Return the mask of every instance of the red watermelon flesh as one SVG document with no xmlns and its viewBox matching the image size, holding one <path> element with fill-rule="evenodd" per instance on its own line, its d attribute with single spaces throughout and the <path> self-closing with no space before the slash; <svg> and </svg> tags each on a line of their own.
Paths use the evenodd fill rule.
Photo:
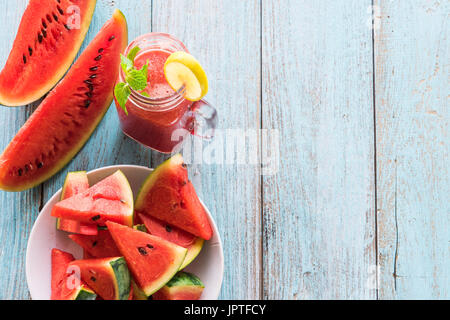
<svg viewBox="0 0 450 320">
<path fill-rule="evenodd" d="M 172 226 L 162 221 L 152 217 L 140 214 L 138 214 L 141 220 L 144 224 L 146 228 L 148 233 L 162 238 L 185 248 L 187 248 L 194 243 L 197 237 L 185 231 L 174 226 Z"/>
<path fill-rule="evenodd" d="M 76 260 L 70 263 L 69 266 L 78 268 L 80 272 L 81 278 L 84 281 L 104 300 L 128 300 L 130 296 L 131 279 L 127 265 L 123 257 L 112 257 L 110 258 L 80 260 Z"/>
<path fill-rule="evenodd" d="M 104 225 L 106 221 L 112 221 L 129 226 L 133 226 L 133 195 L 128 181 L 123 173 L 119 171 L 99 182 L 84 192 L 62 201 L 54 205 L 52 209 L 52 216 L 74 220 L 85 223 L 95 223 L 99 225 Z"/>
<path fill-rule="evenodd" d="M 61 192 L 61 200 L 69 198 L 75 195 L 83 192 L 89 189 L 89 183 L 86 171 L 81 171 L 79 172 L 69 172 L 65 180 L 64 185 Z M 90 235 L 96 235 L 98 231 L 97 229 L 97 225 L 93 224 L 88 224 L 77 222 L 79 221 L 58 218 L 57 223 L 57 228 L 60 230 L 72 233 L 76 233 Z"/>
<path fill-rule="evenodd" d="M 121 256 L 121 254 L 111 236 L 109 231 L 105 230 L 100 230 L 97 235 L 93 236 L 74 234 L 69 236 L 70 240 L 71 239 L 79 245 L 88 253 L 90 257 L 99 258 L 103 258 Z"/>
<path fill-rule="evenodd" d="M 188 179 L 188 173 L 181 154 L 177 154 L 166 161 L 153 171 L 144 183 L 137 198 L 135 206 L 136 211 L 152 216 L 204 239 L 209 240 L 212 236 L 213 232 L 206 212 L 199 199 L 192 184 Z"/>
<path fill-rule="evenodd" d="M 115 10 L 112 19 L 107 22 L 71 68 L 64 78 L 48 95 L 30 117 L 0 156 L 0 189 L 8 191 L 22 191 L 33 187 L 45 181 L 62 169 L 78 152 L 89 138 L 110 106 L 113 98 L 113 90 L 119 72 L 120 56 L 127 44 L 127 24 L 122 12 Z M 68 44 L 73 47 L 73 42 Z"/>
<path fill-rule="evenodd" d="M 117 246 L 126 260 L 134 279 L 145 295 L 149 296 L 166 284 L 176 273 L 181 265 L 186 255 L 186 249 L 158 237 L 124 226 L 108 221 L 106 224 Z"/>
<path fill-rule="evenodd" d="M 78 285 L 73 288 L 69 289 L 67 285 L 70 280 L 69 277 L 73 276 L 73 274 L 68 273 L 69 264 L 75 260 L 72 254 L 62 251 L 58 249 L 52 249 L 51 256 L 52 273 L 51 282 L 51 300 L 72 300 L 77 297 L 73 297 L 80 289 L 80 287 L 84 287 L 89 293 L 91 290 L 84 282 L 80 281 Z M 93 292 L 91 296 L 94 296 Z"/>
<path fill-rule="evenodd" d="M 0 103 L 10 106 L 26 105 L 40 98 L 52 88 L 63 76 L 74 60 L 88 30 L 96 4 L 96 0 L 30 0 L 22 18 L 11 52 L 5 65 L 0 74 Z"/>
</svg>

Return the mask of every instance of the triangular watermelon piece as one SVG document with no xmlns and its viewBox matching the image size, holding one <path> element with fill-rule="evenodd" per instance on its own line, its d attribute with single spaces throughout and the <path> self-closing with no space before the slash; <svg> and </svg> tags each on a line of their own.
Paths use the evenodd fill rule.
<svg viewBox="0 0 450 320">
<path fill-rule="evenodd" d="M 131 188 L 128 181 L 123 173 L 119 171 L 99 182 L 84 192 L 59 202 L 55 204 L 52 210 L 52 216 L 74 220 L 85 223 L 94 223 L 98 225 L 103 225 L 109 220 L 132 227 L 133 221 L 133 196 Z"/>
<path fill-rule="evenodd" d="M 153 300 L 199 300 L 202 294 L 204 289 L 204 285 L 198 277 L 193 274 L 184 272 L 179 272 L 162 288 L 157 292 L 152 295 Z"/>
<path fill-rule="evenodd" d="M 144 223 L 146 230 L 148 233 L 159 237 L 183 247 L 188 249 L 188 251 L 184 261 L 179 270 L 183 269 L 193 261 L 198 255 L 203 247 L 204 241 L 202 238 L 198 237 L 178 228 L 153 217 L 141 214 L 137 214 L 140 220 Z"/>
<path fill-rule="evenodd" d="M 123 257 L 114 257 L 110 258 L 95 259 L 81 260 L 77 260 L 70 263 L 69 266 L 73 268 L 78 267 L 82 280 L 86 282 L 103 300 L 128 300 L 130 296 L 131 278 L 127 265 Z"/>
<path fill-rule="evenodd" d="M 96 258 L 102 258 L 122 256 L 108 230 L 99 230 L 97 236 L 91 236 L 75 234 L 69 235 L 70 240 L 71 239 L 83 248 L 87 252 L 89 256 Z"/>
<path fill-rule="evenodd" d="M 84 171 L 77 172 L 69 172 L 66 177 L 61 193 L 61 200 L 64 200 L 89 189 L 89 183 L 87 173 Z M 89 235 L 97 235 L 97 224 L 91 224 L 81 223 L 77 221 L 73 220 L 57 218 L 57 229 L 68 232 Z"/>
<path fill-rule="evenodd" d="M 181 154 L 177 154 L 163 163 L 153 171 L 144 183 L 140 191 L 135 204 L 136 211 L 152 216 L 204 239 L 209 240 L 212 236 L 213 232 L 206 212 L 199 199 L 192 184 L 188 179 L 188 173 Z"/>
<path fill-rule="evenodd" d="M 52 273 L 51 282 L 51 300 L 95 300 L 97 295 L 84 283 L 80 281 L 77 283 L 72 281 L 69 277 L 74 276 L 70 273 L 68 273 L 68 268 L 70 263 L 75 260 L 72 254 L 56 249 L 52 249 L 51 256 Z M 69 284 L 74 287 L 69 288 Z"/>
<path fill-rule="evenodd" d="M 181 265 L 186 255 L 187 249 L 176 245 L 161 238 L 108 221 L 106 224 L 117 246 L 125 258 L 127 262 L 134 279 L 145 295 L 149 296 L 165 285 L 176 273 Z"/>
</svg>

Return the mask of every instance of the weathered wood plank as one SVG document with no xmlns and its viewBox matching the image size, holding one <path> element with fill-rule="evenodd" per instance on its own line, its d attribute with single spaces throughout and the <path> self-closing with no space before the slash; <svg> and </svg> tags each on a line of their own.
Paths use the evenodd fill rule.
<svg viewBox="0 0 450 320">
<path fill-rule="evenodd" d="M 378 259 L 380 266 L 380 299 L 450 299 L 450 257 L 449 242 L 450 238 L 449 139 L 448 135 L 449 115 L 448 92 L 449 58 L 449 35 L 448 14 L 450 9 L 448 1 L 375 1 L 380 17 L 375 37 L 376 91 L 378 218 Z"/>
<path fill-rule="evenodd" d="M 245 1 L 172 0 L 170 1 L 154 1 L 153 22 L 153 31 L 170 33 L 184 42 L 191 53 L 197 57 L 207 71 L 210 82 L 210 91 L 207 96 L 208 101 L 214 104 L 219 109 L 220 129 L 258 129 L 260 124 L 260 11 L 259 0 Z M 197 153 L 201 161 L 193 172 L 202 173 L 194 178 L 195 186 L 214 216 L 221 234 L 225 249 L 225 275 L 221 297 L 227 299 L 256 299 L 260 297 L 261 268 L 260 259 L 261 236 L 260 205 L 260 185 L 259 166 L 255 165 L 222 164 L 215 162 L 211 164 L 206 163 L 208 158 Z M 161 158 L 156 155 L 153 160 L 155 166 L 160 163 Z M 217 137 L 216 142 L 220 147 L 224 147 Z"/>
<path fill-rule="evenodd" d="M 278 130 L 280 137 L 280 166 L 278 174 L 264 177 L 263 190 L 264 232 L 264 298 L 275 299 L 371 299 L 376 297 L 376 282 L 373 275 L 375 268 L 375 212 L 372 81 L 372 42 L 371 29 L 366 23 L 369 17 L 368 9 L 372 1 L 283 1 L 263 0 L 262 30 L 263 128 Z"/>
</svg>

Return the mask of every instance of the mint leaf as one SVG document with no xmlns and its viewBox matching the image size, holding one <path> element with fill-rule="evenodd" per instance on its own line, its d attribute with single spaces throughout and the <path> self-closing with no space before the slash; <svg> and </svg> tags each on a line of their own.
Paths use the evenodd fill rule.
<svg viewBox="0 0 450 320">
<path fill-rule="evenodd" d="M 133 69 L 128 71 L 126 79 L 126 81 L 132 89 L 137 91 L 142 90 L 144 90 L 147 86 L 147 77 L 146 75 L 147 71 L 143 69 L 139 70 Z"/>
<path fill-rule="evenodd" d="M 140 93 L 140 94 L 146 97 L 150 98 L 150 96 L 147 92 L 143 91 L 141 92 Z"/>
<path fill-rule="evenodd" d="M 141 72 L 143 72 L 143 73 L 147 79 L 148 77 L 148 72 L 149 64 L 149 60 L 147 60 L 146 64 L 141 68 Z"/>
<path fill-rule="evenodd" d="M 128 115 L 128 112 L 126 108 L 126 103 L 128 99 L 131 92 L 129 85 L 125 83 L 119 83 L 115 86 L 114 93 L 116 98 L 118 102 L 120 107 L 122 108 L 126 115 Z"/>
<path fill-rule="evenodd" d="M 136 46 L 135 48 L 134 46 L 134 48 L 130 50 L 129 54 L 127 56 L 128 59 L 132 61 L 133 64 L 134 62 L 134 60 L 137 54 L 141 49 L 140 48 Z"/>
<path fill-rule="evenodd" d="M 133 66 L 133 61 L 126 57 L 122 54 L 121 55 L 121 66 L 124 72 L 126 73 L 131 69 L 133 69 L 134 65 Z"/>
</svg>

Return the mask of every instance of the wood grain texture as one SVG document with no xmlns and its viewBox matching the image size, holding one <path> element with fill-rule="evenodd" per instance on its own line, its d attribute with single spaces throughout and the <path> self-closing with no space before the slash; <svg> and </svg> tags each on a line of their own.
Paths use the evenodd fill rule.
<svg viewBox="0 0 450 320">
<path fill-rule="evenodd" d="M 448 133 L 449 117 L 449 15 L 449 1 L 376 1 L 380 14 L 379 28 L 375 35 L 376 90 L 378 210 L 378 258 L 380 266 L 380 299 L 450 299 L 450 262 L 449 141 Z"/>
<path fill-rule="evenodd" d="M 217 107 L 219 114 L 219 129 L 258 129 L 260 125 L 260 11 L 259 2 L 255 0 L 247 1 L 171 0 L 173 1 L 154 1 L 153 20 L 153 31 L 170 33 L 185 43 L 191 53 L 199 59 L 206 70 L 210 84 L 210 90 L 206 98 L 211 103 Z M 228 165 L 219 161 L 208 162 L 207 143 L 203 143 L 203 158 L 201 149 L 195 156 L 201 160 L 192 171 L 198 175 L 194 177 L 194 184 L 212 213 L 218 225 L 225 249 L 225 274 L 221 297 L 225 299 L 256 299 L 260 298 L 261 270 L 260 257 L 261 253 L 260 188 L 260 167 L 255 165 Z M 221 137 L 217 137 L 215 141 L 222 150 Z M 155 155 L 153 164 L 157 165 L 161 160 Z M 217 158 L 222 159 L 219 151 Z"/>
<path fill-rule="evenodd" d="M 371 299 L 376 297 L 376 281 L 371 287 L 371 268 L 375 268 L 375 210 L 373 128 L 371 30 L 365 23 L 369 16 L 367 10 L 371 1 L 280 1 L 264 0 L 263 5 L 263 44 L 262 48 L 263 110 L 263 128 L 279 130 L 281 159 L 279 172 L 274 176 L 264 176 L 263 195 L 264 225 L 264 298 L 275 299 Z"/>
</svg>

